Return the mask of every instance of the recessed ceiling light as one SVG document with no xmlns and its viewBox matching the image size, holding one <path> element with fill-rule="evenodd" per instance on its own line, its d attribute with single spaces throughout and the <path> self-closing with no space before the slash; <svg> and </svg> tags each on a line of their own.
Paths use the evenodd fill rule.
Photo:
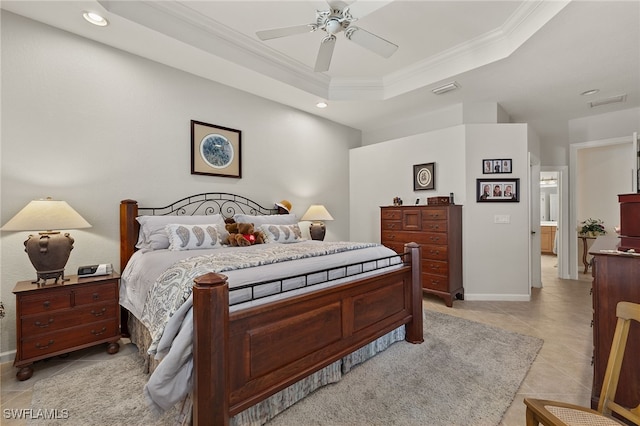
<svg viewBox="0 0 640 426">
<path fill-rule="evenodd" d="M 580 94 L 581 95 L 583 96 L 587 96 L 595 94 L 599 92 L 599 89 L 591 89 L 586 91 L 585 91 Z"/>
<path fill-rule="evenodd" d="M 438 95 L 451 91 L 455 90 L 459 88 L 459 86 L 457 82 L 454 81 L 433 89 L 432 90 L 433 93 Z"/>
<path fill-rule="evenodd" d="M 84 19 L 91 23 L 92 24 L 99 26 L 107 26 L 109 23 L 105 18 L 98 14 L 94 12 L 84 12 L 83 15 Z"/>
<path fill-rule="evenodd" d="M 325 108 L 329 105 L 325 102 L 321 101 L 316 104 L 316 107 L 321 108 Z"/>
</svg>

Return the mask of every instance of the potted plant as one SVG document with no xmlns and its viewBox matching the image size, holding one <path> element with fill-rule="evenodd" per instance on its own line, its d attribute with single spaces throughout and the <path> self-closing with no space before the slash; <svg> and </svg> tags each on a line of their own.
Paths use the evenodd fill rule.
<svg viewBox="0 0 640 426">
<path fill-rule="evenodd" d="M 593 237 L 600 235 L 605 235 L 606 232 L 603 221 L 599 219 L 594 219 L 590 218 L 581 222 L 581 226 L 578 232 L 582 235 Z"/>
</svg>

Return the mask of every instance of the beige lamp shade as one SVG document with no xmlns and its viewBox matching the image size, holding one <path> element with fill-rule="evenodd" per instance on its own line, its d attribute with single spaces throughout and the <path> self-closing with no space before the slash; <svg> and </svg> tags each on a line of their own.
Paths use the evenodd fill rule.
<svg viewBox="0 0 640 426">
<path fill-rule="evenodd" d="M 305 221 L 327 221 L 334 220 L 333 218 L 326 208 L 322 205 L 311 205 L 303 216 L 300 220 Z"/>
<path fill-rule="evenodd" d="M 0 230 L 5 231 L 39 231 L 38 235 L 30 235 L 24 243 L 25 249 L 31 262 L 36 270 L 37 278 L 34 282 L 40 284 L 41 279 L 44 285 L 47 279 L 64 280 L 64 269 L 73 248 L 74 239 L 67 233 L 63 235 L 57 231 L 70 229 L 87 228 L 91 226 L 86 220 L 64 201 L 58 201 L 49 198 L 32 201 L 7 222 Z"/>
<path fill-rule="evenodd" d="M 65 201 L 53 200 L 49 198 L 32 201 L 20 211 L 1 228 L 2 231 L 48 231 L 88 228 L 92 226 Z"/>
<path fill-rule="evenodd" d="M 334 219 L 323 205 L 311 205 L 301 219 L 303 221 L 311 221 L 310 230 L 310 235 L 312 240 L 316 240 L 320 241 L 324 240 L 326 229 L 323 221 L 329 221 Z"/>
</svg>

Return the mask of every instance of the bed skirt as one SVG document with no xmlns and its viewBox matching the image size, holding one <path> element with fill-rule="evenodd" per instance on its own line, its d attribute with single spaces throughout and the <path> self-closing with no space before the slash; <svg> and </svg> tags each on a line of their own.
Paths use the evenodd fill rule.
<svg viewBox="0 0 640 426">
<path fill-rule="evenodd" d="M 230 426 L 259 426 L 266 423 L 277 415 L 318 389 L 329 384 L 337 382 L 354 367 L 383 351 L 396 342 L 405 339 L 405 327 L 401 326 L 350 354 L 288 387 L 255 405 L 247 409 L 230 419 Z M 128 323 L 131 342 L 137 346 L 139 354 L 144 358 L 144 374 L 151 374 L 160 362 L 147 353 L 147 349 L 150 345 L 152 340 L 149 331 L 135 316 L 129 313 Z M 192 405 L 191 397 L 189 395 L 181 404 L 180 416 L 176 420 L 176 424 L 190 424 Z"/>
</svg>

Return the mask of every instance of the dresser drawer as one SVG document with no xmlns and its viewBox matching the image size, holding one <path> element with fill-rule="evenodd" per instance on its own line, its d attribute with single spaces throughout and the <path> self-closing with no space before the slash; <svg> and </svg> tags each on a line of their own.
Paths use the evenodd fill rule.
<svg viewBox="0 0 640 426">
<path fill-rule="evenodd" d="M 117 318 L 118 312 L 117 313 L 118 306 L 113 303 L 79 307 L 75 309 L 71 309 L 54 312 L 46 314 L 23 316 L 20 322 L 23 335 L 30 336 L 35 336 L 63 329 L 70 328 L 82 323 L 87 324 L 104 320 Z"/>
<path fill-rule="evenodd" d="M 402 211 L 399 209 L 382 209 L 381 214 L 381 219 L 384 220 L 394 220 L 401 221 L 402 217 Z"/>
<path fill-rule="evenodd" d="M 448 237 L 446 232 L 438 233 L 440 232 L 425 232 L 422 241 L 423 243 L 437 245 L 446 245 L 448 242 Z"/>
<path fill-rule="evenodd" d="M 422 268 L 422 272 L 425 273 L 437 275 L 444 277 L 448 277 L 448 272 L 449 270 L 447 262 L 442 261 L 426 260 L 422 260 L 421 264 Z"/>
<path fill-rule="evenodd" d="M 428 289 L 436 290 L 441 291 L 445 291 L 445 292 L 449 290 L 449 281 L 447 277 L 442 277 L 442 276 L 423 273 L 422 276 L 422 287 Z"/>
<path fill-rule="evenodd" d="M 432 260 L 448 260 L 448 247 L 446 246 L 426 245 L 422 245 L 422 258 Z"/>
<path fill-rule="evenodd" d="M 448 226 L 446 221 L 424 220 L 426 221 L 422 221 L 422 230 L 426 232 L 447 232 L 447 230 Z"/>
<path fill-rule="evenodd" d="M 408 231 L 382 231 L 382 236 L 381 240 L 385 245 L 387 242 L 394 243 L 405 243 L 414 242 L 422 245 L 427 244 L 435 244 L 433 233 L 416 232 Z M 446 244 L 446 238 L 440 243 L 441 244 Z M 446 233 L 442 235 L 446 237 Z"/>
<path fill-rule="evenodd" d="M 60 351 L 64 351 L 71 347 L 75 347 L 110 338 L 118 335 L 118 325 L 116 320 L 112 319 L 106 321 L 90 324 L 86 324 L 70 329 L 61 330 L 33 338 L 25 339 L 22 343 L 22 358 L 25 359 L 40 357 Z"/>
<path fill-rule="evenodd" d="M 401 221 L 397 221 L 383 220 L 381 224 L 382 231 L 383 230 L 401 230 L 402 228 L 402 223 Z"/>
<path fill-rule="evenodd" d="M 447 209 L 445 208 L 433 208 L 431 209 L 427 209 L 422 212 L 422 217 L 423 221 L 436 220 L 446 220 L 447 218 Z"/>
<path fill-rule="evenodd" d="M 60 291 L 51 291 L 44 293 L 38 293 L 19 296 L 20 314 L 25 315 L 53 311 L 62 309 L 71 308 L 71 291 L 64 289 Z"/>
<path fill-rule="evenodd" d="M 116 303 L 118 290 L 117 287 L 117 281 L 113 281 L 102 284 L 82 287 L 74 290 L 75 294 L 74 299 L 76 306 L 89 304 L 107 301 Z"/>
</svg>

